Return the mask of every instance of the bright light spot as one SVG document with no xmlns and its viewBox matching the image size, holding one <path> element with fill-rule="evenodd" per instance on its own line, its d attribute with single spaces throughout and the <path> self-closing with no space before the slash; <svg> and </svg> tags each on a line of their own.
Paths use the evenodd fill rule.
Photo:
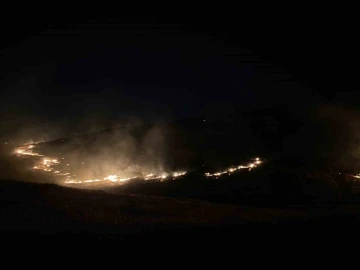
<svg viewBox="0 0 360 270">
<path fill-rule="evenodd" d="M 85 183 L 98 182 L 102 181 L 99 179 L 95 179 L 93 180 L 87 180 L 83 181 Z M 77 181 L 80 182 L 81 182 L 81 181 Z"/>
<path fill-rule="evenodd" d="M 182 176 L 186 174 L 186 171 L 182 171 L 184 172 L 175 172 L 173 173 L 173 177 L 176 177 L 174 178 Z"/>
<path fill-rule="evenodd" d="M 25 145 L 27 146 L 22 146 L 16 149 L 15 148 L 15 153 L 19 156 L 44 156 L 37 153 L 34 153 L 32 149 L 36 146 L 33 145 Z"/>
<path fill-rule="evenodd" d="M 117 181 L 117 177 L 118 179 L 117 175 L 110 175 L 104 178 L 104 180 L 106 180 L 113 181 L 113 182 Z"/>
</svg>

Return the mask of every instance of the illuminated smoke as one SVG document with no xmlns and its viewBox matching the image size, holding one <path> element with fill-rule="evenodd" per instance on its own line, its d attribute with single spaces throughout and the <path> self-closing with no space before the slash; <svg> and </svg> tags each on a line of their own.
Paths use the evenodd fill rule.
<svg viewBox="0 0 360 270">
<path fill-rule="evenodd" d="M 44 155 L 34 152 L 35 147 L 36 149 L 36 144 L 18 147 L 14 152 L 18 157 L 25 157 L 30 156 L 39 157 L 43 157 L 42 159 L 38 160 L 32 168 L 33 170 L 38 171 L 49 172 L 58 177 L 65 177 L 65 180 L 59 184 L 86 184 L 100 182 L 104 183 L 109 182 L 121 184 L 122 183 L 137 178 L 147 180 L 152 180 L 156 179 L 163 180 L 170 178 L 178 178 L 185 175 L 186 171 L 167 172 L 157 173 L 143 173 L 135 175 L 126 175 L 128 176 L 113 174 L 109 174 L 105 177 L 101 179 L 82 179 L 84 180 L 77 179 L 76 175 L 71 173 L 70 163 L 61 164 L 60 159 L 45 157 Z M 66 169 L 61 165 L 66 165 Z M 85 164 L 82 161 L 81 164 Z"/>
<path fill-rule="evenodd" d="M 18 157 L 25 157 L 30 156 L 43 158 L 37 160 L 36 164 L 32 168 L 33 170 L 38 171 L 48 172 L 61 179 L 60 184 L 70 185 L 75 184 L 81 184 L 100 183 L 104 184 L 109 183 L 114 183 L 121 184 L 130 180 L 136 179 L 151 180 L 158 180 L 163 181 L 169 179 L 175 179 L 186 175 L 187 171 L 176 171 L 170 172 L 164 171 L 156 173 L 154 172 L 149 172 L 146 168 L 137 167 L 137 170 L 133 174 L 125 171 L 116 172 L 109 167 L 109 172 L 112 171 L 111 173 L 105 173 L 106 176 L 101 178 L 87 179 L 79 179 L 76 175 L 71 172 L 71 164 L 67 162 L 63 164 L 61 162 L 64 158 L 58 159 L 60 158 L 47 157 L 34 151 L 36 148 L 36 144 L 18 147 L 14 152 Z M 244 165 L 232 166 L 222 171 L 203 174 L 207 177 L 219 178 L 220 176 L 232 174 L 240 170 L 246 169 L 251 170 L 262 164 L 261 158 L 256 158 L 251 162 Z M 81 162 L 82 166 L 85 162 Z"/>
</svg>

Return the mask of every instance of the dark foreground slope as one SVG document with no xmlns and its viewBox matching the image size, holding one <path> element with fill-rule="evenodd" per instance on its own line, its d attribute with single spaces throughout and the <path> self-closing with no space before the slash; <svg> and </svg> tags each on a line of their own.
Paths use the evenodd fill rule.
<svg viewBox="0 0 360 270">
<path fill-rule="evenodd" d="M 79 190 L 50 185 L 28 184 L 17 182 L 2 181 L 0 191 L 0 221 L 2 241 L 9 241 L 13 243 L 37 240 L 54 241 L 113 239 L 131 240 L 164 241 L 175 243 L 182 241 L 190 243 L 213 243 L 217 241 L 228 243 L 242 241 L 264 241 L 270 238 L 279 240 L 280 236 L 292 240 L 304 237 L 326 237 L 346 239 L 346 235 L 356 235 L 360 224 L 360 205 L 347 205 L 327 207 L 315 207 L 303 209 L 261 208 L 213 204 L 197 200 L 181 200 L 168 198 L 133 195 L 119 195 L 109 194 L 101 191 Z"/>
</svg>

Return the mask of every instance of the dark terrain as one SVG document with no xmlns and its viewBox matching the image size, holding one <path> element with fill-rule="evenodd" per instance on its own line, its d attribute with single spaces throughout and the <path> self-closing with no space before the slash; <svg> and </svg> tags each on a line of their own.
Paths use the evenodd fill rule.
<svg viewBox="0 0 360 270">
<path fill-rule="evenodd" d="M 165 124 L 166 135 L 176 143 L 167 149 L 171 167 L 179 164 L 190 167 L 189 173 L 180 179 L 162 182 L 135 180 L 118 187 L 114 186 L 97 190 L 66 188 L 51 184 L 24 183 L 13 179 L 27 181 L 31 173 L 8 173 L 24 162 L 13 157 L 3 159 L 1 164 L 3 173 L 0 190 L 1 209 L 0 213 L 1 234 L 3 241 L 52 241 L 114 239 L 164 242 L 212 243 L 221 242 L 227 245 L 231 243 L 278 240 L 282 237 L 289 241 L 324 238 L 347 240 L 357 234 L 360 223 L 360 200 L 356 182 L 347 176 L 339 176 L 339 171 L 346 175 L 347 171 L 335 168 L 328 170 L 328 164 L 319 157 L 310 159 L 298 153 L 291 155 L 284 149 L 280 155 L 283 128 L 280 117 L 273 132 L 267 131 L 262 114 L 255 120 L 248 120 L 244 126 L 254 123 L 251 132 L 247 133 L 239 121 L 204 121 L 200 119 Z M 114 130 L 110 129 L 96 133 L 39 144 L 40 152 L 48 154 L 68 151 L 89 151 L 86 146 L 99 141 L 111 142 Z M 207 179 L 202 172 L 222 168 L 227 165 L 253 157 L 256 153 L 265 155 L 264 164 L 252 171 L 244 171 L 216 179 Z M 128 131 L 140 141 L 148 126 Z M 277 113 L 283 115 L 281 107 Z M 268 110 L 263 115 L 270 115 Z"/>
<path fill-rule="evenodd" d="M 1 236 L 3 241 L 50 241 L 85 240 L 109 240 L 119 239 L 132 241 L 139 240 L 152 240 L 173 242 L 190 241 L 196 244 L 217 241 L 225 243 L 229 241 L 248 241 L 259 240 L 263 241 L 279 237 L 290 237 L 295 240 L 303 234 L 307 237 L 311 236 L 324 237 L 330 236 L 334 239 L 356 235 L 360 224 L 360 205 L 345 203 L 290 207 L 269 207 L 239 206 L 219 204 L 214 204 L 199 200 L 166 198 L 129 194 L 109 194 L 102 191 L 71 189 L 48 184 L 27 184 L 14 181 L 1 181 Z"/>
</svg>

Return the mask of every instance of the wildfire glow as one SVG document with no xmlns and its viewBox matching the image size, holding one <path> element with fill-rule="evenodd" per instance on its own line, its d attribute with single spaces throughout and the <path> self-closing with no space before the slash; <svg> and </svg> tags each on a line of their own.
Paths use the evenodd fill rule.
<svg viewBox="0 0 360 270">
<path fill-rule="evenodd" d="M 44 158 L 42 162 L 41 162 L 37 165 L 33 167 L 33 169 L 38 170 L 48 171 L 52 171 L 54 170 L 53 166 L 59 164 L 59 161 L 56 159 L 52 159 Z M 58 170 L 54 171 L 55 174 L 60 174 L 62 173 Z"/>
<path fill-rule="evenodd" d="M 186 171 L 181 171 L 183 172 L 174 172 L 172 176 L 176 178 L 177 177 L 178 177 L 182 176 L 186 174 Z"/>
<path fill-rule="evenodd" d="M 101 179 L 86 179 L 82 180 L 76 179 L 76 175 L 69 172 L 71 169 L 70 163 L 61 164 L 60 160 L 55 158 L 46 157 L 44 155 L 34 152 L 36 145 L 30 145 L 22 146 L 16 149 L 14 153 L 18 156 L 21 157 L 31 156 L 36 157 L 44 157 L 44 158 L 37 160 L 36 165 L 33 166 L 32 169 L 37 171 L 50 172 L 59 177 L 65 177 L 64 184 L 86 184 L 100 182 L 104 182 L 121 183 L 137 178 L 141 178 L 145 180 L 155 180 L 153 179 L 164 180 L 170 178 L 177 178 L 185 175 L 186 171 L 173 172 L 169 173 L 165 172 L 159 174 L 153 173 L 148 173 L 141 177 L 139 175 L 135 176 L 128 175 L 126 176 L 122 176 L 115 174 L 111 174 Z M 84 162 L 80 163 L 84 165 Z M 66 165 L 65 169 L 63 165 Z"/>
<path fill-rule="evenodd" d="M 255 158 L 255 161 L 246 165 L 239 165 L 235 167 L 231 167 L 222 171 L 220 171 L 212 173 L 205 173 L 205 176 L 208 177 L 214 177 L 218 178 L 219 176 L 226 175 L 226 174 L 229 175 L 233 173 L 242 169 L 247 169 L 251 170 L 254 168 L 255 168 L 261 164 L 263 162 L 259 159 L 261 158 Z"/>
<path fill-rule="evenodd" d="M 22 157 L 30 156 L 37 157 L 44 157 L 42 158 L 37 158 L 37 162 L 32 168 L 33 170 L 47 172 L 51 173 L 55 176 L 61 178 L 65 178 L 62 183 L 67 185 L 76 184 L 105 183 L 114 183 L 121 184 L 132 179 L 157 180 L 163 181 L 169 179 L 175 179 L 183 176 L 187 174 L 187 171 L 164 172 L 159 173 L 149 172 L 143 174 L 131 175 L 122 173 L 118 174 L 114 172 L 110 173 L 105 177 L 92 179 L 77 179 L 77 176 L 73 173 L 71 173 L 71 164 L 69 163 L 62 164 L 60 161 L 64 159 L 63 157 L 59 159 L 47 157 L 34 151 L 36 148 L 36 144 L 35 144 L 18 147 L 14 152 L 17 156 Z M 205 177 L 213 177 L 217 178 L 223 175 L 229 175 L 243 169 L 251 170 L 259 166 L 262 162 L 259 158 L 255 158 L 253 161 L 246 165 L 232 166 L 225 170 L 212 173 L 205 173 Z M 85 162 L 81 162 L 82 166 Z"/>
<path fill-rule="evenodd" d="M 19 156 L 43 156 L 43 155 L 33 152 L 33 150 L 32 149 L 36 146 L 32 145 L 25 145 L 20 147 L 15 150 L 15 154 Z"/>
</svg>

